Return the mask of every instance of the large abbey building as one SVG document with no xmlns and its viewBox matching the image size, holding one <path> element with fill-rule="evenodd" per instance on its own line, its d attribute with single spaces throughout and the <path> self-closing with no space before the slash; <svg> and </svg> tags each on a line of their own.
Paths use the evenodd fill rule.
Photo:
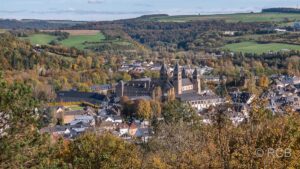
<svg viewBox="0 0 300 169">
<path fill-rule="evenodd" d="M 195 69 L 192 75 L 188 76 L 184 68 L 183 69 L 177 64 L 175 65 L 172 77 L 164 63 L 160 71 L 160 78 L 156 79 L 146 78 L 134 80 L 127 82 L 121 81 L 116 87 L 116 93 L 118 97 L 126 96 L 132 99 L 146 98 L 159 100 L 164 101 L 172 100 L 177 99 L 183 102 L 188 103 L 193 107 L 200 111 L 200 110 L 222 103 L 224 100 L 215 95 L 203 93 L 201 89 L 201 76 L 199 70 Z"/>
</svg>

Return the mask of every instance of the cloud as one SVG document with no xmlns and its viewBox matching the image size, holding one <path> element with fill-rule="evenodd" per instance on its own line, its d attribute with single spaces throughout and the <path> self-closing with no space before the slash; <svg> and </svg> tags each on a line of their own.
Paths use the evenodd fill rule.
<svg viewBox="0 0 300 169">
<path fill-rule="evenodd" d="M 91 4 L 100 4 L 104 2 L 104 0 L 88 0 L 88 3 Z"/>
</svg>

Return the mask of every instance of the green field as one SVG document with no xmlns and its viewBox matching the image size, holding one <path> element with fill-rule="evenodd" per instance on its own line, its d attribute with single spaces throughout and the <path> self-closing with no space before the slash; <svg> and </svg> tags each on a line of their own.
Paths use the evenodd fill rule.
<svg viewBox="0 0 300 169">
<path fill-rule="evenodd" d="M 260 44 L 259 44 L 255 42 L 240 42 L 242 43 L 237 43 L 225 45 L 223 48 L 234 52 L 253 53 L 261 54 L 261 53 L 273 51 L 274 52 L 282 50 L 287 50 L 285 49 L 292 50 L 300 50 L 300 45 L 294 45 L 279 43 Z"/>
<path fill-rule="evenodd" d="M 70 105 L 72 106 L 67 106 L 65 107 L 71 109 L 71 111 L 83 110 L 85 108 L 80 106 L 80 105 Z"/>
<path fill-rule="evenodd" d="M 152 17 L 147 18 L 146 20 L 152 21 L 169 22 L 184 22 L 202 20 L 219 20 L 223 19 L 227 22 L 240 22 L 238 21 L 245 22 L 283 22 L 283 21 L 287 22 L 296 21 L 300 21 L 300 14 L 278 13 L 238 13 L 236 14 L 227 14 L 207 15 L 200 15 L 172 16 Z"/>
<path fill-rule="evenodd" d="M 105 36 L 101 33 L 100 32 L 95 35 L 72 35 L 67 39 L 64 40 L 60 42 L 61 44 L 62 45 L 68 47 L 75 47 L 79 49 L 83 49 L 90 45 L 87 43 L 99 43 L 105 40 Z"/>
<path fill-rule="evenodd" d="M 63 46 L 70 47 L 74 47 L 79 49 L 83 49 L 88 46 L 92 45 L 92 43 L 99 43 L 105 40 L 105 36 L 101 33 L 100 32 L 94 35 L 70 35 L 69 38 L 58 42 Z M 57 39 L 57 37 L 51 35 L 39 33 L 40 34 L 34 34 L 27 37 L 22 38 L 22 39 L 29 40 L 32 44 L 47 45 L 53 40 Z"/>
<path fill-rule="evenodd" d="M 46 45 L 53 40 L 57 39 L 56 38 L 55 36 L 44 34 L 33 34 L 35 35 L 30 35 L 32 36 L 22 38 L 22 39 L 29 40 L 32 44 L 36 45 L 37 44 L 42 45 Z"/>
</svg>

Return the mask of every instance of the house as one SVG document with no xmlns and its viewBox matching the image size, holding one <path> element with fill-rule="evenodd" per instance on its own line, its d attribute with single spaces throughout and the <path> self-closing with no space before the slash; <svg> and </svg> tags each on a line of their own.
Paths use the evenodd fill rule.
<svg viewBox="0 0 300 169">
<path fill-rule="evenodd" d="M 99 128 L 104 130 L 107 131 L 112 131 L 116 130 L 117 126 L 115 123 L 111 122 L 107 121 L 109 122 L 104 122 L 106 121 L 100 123 L 102 124 L 100 124 Z"/>
<path fill-rule="evenodd" d="M 119 124 L 117 127 L 120 137 L 121 136 L 129 133 L 129 126 L 125 123 L 121 123 L 123 124 Z"/>
<path fill-rule="evenodd" d="M 131 123 L 130 128 L 129 126 L 129 131 L 128 132 L 130 136 L 135 136 L 138 130 L 138 126 L 134 123 Z"/>
<path fill-rule="evenodd" d="M 121 116 L 116 116 L 112 117 L 114 118 L 114 123 L 123 123 L 123 120 Z"/>
<path fill-rule="evenodd" d="M 236 32 L 234 31 L 225 31 L 224 30 L 223 35 L 228 36 L 234 36 Z"/>
<path fill-rule="evenodd" d="M 62 119 L 64 124 L 67 124 L 71 122 L 76 119 L 77 116 L 85 115 L 87 113 L 83 110 L 78 110 L 74 111 L 67 111 L 61 114 L 62 115 L 61 117 L 59 116 L 57 117 Z"/>
<path fill-rule="evenodd" d="M 234 104 L 249 104 L 254 100 L 255 96 L 256 95 L 246 92 L 241 92 L 237 91 L 237 92 L 230 93 L 230 96 Z"/>
<path fill-rule="evenodd" d="M 221 104 L 225 102 L 225 100 L 215 95 L 206 94 L 200 95 L 199 95 L 192 93 L 186 93 L 182 95 L 180 99 L 181 101 L 190 105 L 198 111 L 203 111 L 201 110 L 207 109 L 212 106 L 216 106 Z"/>
<path fill-rule="evenodd" d="M 80 123 L 87 124 L 91 126 L 95 126 L 95 120 L 93 116 L 89 115 L 78 115 L 77 117 L 76 115 L 74 120 L 70 122 L 70 125 L 74 125 Z"/>
<path fill-rule="evenodd" d="M 287 30 L 285 29 L 275 28 L 277 29 L 273 29 L 277 32 L 287 32 Z"/>
<path fill-rule="evenodd" d="M 112 116 L 108 116 L 102 121 L 106 122 L 110 122 L 114 123 L 114 118 Z"/>
</svg>

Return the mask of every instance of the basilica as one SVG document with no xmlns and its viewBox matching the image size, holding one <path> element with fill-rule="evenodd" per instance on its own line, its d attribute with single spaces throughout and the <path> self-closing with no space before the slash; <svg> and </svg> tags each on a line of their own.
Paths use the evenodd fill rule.
<svg viewBox="0 0 300 169">
<path fill-rule="evenodd" d="M 176 99 L 189 104 L 197 110 L 200 111 L 216 105 L 221 104 L 224 100 L 221 98 L 210 92 L 209 93 L 201 91 L 201 76 L 199 71 L 197 67 L 191 75 L 187 74 L 185 69 L 180 67 L 179 64 L 176 64 L 173 70 L 173 72 L 169 72 L 167 67 L 164 63 L 160 70 L 160 78 L 158 79 L 145 78 L 133 80 L 128 82 L 120 81 L 116 87 L 116 91 L 117 97 L 121 97 L 126 96 L 132 99 L 152 99 L 162 101 L 168 101 Z"/>
</svg>

